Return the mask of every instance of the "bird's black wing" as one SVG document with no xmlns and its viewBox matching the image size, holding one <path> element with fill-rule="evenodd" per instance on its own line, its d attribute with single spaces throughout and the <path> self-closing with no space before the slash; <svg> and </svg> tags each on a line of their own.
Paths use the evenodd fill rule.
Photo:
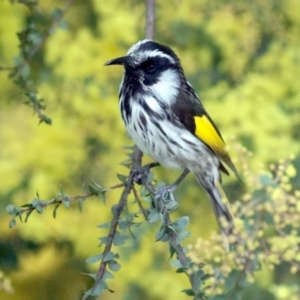
<svg viewBox="0 0 300 300">
<path fill-rule="evenodd" d="M 218 157 L 220 161 L 225 163 L 235 174 L 239 179 L 241 178 L 237 170 L 232 162 L 228 153 L 225 147 L 225 143 L 217 127 L 206 111 L 202 104 L 193 90 L 191 86 L 187 85 L 186 88 L 181 89 L 174 104 L 170 107 L 172 111 L 183 126 L 194 135 L 198 138 L 206 145 L 211 149 L 214 154 Z M 221 170 L 228 174 L 228 172 L 221 163 Z"/>
</svg>

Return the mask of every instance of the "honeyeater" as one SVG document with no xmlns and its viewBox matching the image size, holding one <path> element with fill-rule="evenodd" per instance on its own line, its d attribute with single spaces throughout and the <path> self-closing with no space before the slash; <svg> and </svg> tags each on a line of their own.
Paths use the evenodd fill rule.
<svg viewBox="0 0 300 300">
<path fill-rule="evenodd" d="M 131 47 L 125 56 L 110 60 L 104 65 L 123 65 L 125 70 L 119 91 L 119 106 L 127 131 L 140 150 L 167 168 L 184 170 L 183 174 L 174 184 L 169 187 L 169 191 L 173 191 L 176 186 L 190 171 L 194 173 L 198 182 L 208 195 L 210 199 L 223 235 L 228 236 L 232 231 L 234 224 L 229 204 L 221 186 L 221 172 L 229 174 L 224 165 L 229 167 L 238 178 L 240 177 L 225 147 L 224 141 L 216 125 L 209 115 L 192 87 L 187 81 L 179 59 L 173 50 L 169 47 L 150 40 L 142 40 Z M 227 221 L 227 226 L 221 226 L 225 223 L 220 221 L 222 217 Z M 158 191 L 158 195 L 167 190 Z"/>
</svg>

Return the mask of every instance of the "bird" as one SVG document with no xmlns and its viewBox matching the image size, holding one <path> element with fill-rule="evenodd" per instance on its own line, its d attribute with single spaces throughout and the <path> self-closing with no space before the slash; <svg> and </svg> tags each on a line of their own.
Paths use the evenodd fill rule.
<svg viewBox="0 0 300 300">
<path fill-rule="evenodd" d="M 234 173 L 237 178 L 241 178 L 229 155 L 223 138 L 218 128 L 205 109 L 201 101 L 191 85 L 187 80 L 179 58 L 175 52 L 169 47 L 149 39 L 144 39 L 130 47 L 126 55 L 105 62 L 105 66 L 121 65 L 125 68 L 119 91 L 119 106 L 121 114 L 129 135 L 141 151 L 166 168 L 184 170 L 174 184 L 157 191 L 158 198 L 167 192 L 172 192 L 190 171 L 194 173 L 197 181 L 209 197 L 223 237 L 227 237 L 232 234 L 234 226 L 234 219 L 229 202 L 221 186 L 222 179 L 221 172 L 230 175 L 225 165 Z"/>
</svg>

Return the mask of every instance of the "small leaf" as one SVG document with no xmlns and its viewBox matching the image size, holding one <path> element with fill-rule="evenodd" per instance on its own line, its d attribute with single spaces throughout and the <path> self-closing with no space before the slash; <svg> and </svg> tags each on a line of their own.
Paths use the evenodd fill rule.
<svg viewBox="0 0 300 300">
<path fill-rule="evenodd" d="M 10 220 L 9 224 L 9 228 L 13 228 L 16 224 L 16 220 L 14 218 Z"/>
<path fill-rule="evenodd" d="M 190 236 L 190 232 L 188 231 L 182 231 L 178 233 L 176 239 L 176 243 L 177 245 L 181 243 L 184 239 Z"/>
<path fill-rule="evenodd" d="M 91 257 L 87 259 L 86 258 L 86 262 L 91 264 L 97 262 L 101 260 L 103 256 L 102 254 L 98 254 L 96 255 Z"/>
<path fill-rule="evenodd" d="M 118 179 L 122 182 L 125 183 L 127 179 L 127 176 L 126 176 L 122 174 L 117 174 Z"/>
<path fill-rule="evenodd" d="M 128 221 L 123 220 L 119 220 L 118 225 L 119 229 L 122 230 L 129 228 L 128 227 Z"/>
<path fill-rule="evenodd" d="M 195 296 L 196 294 L 194 290 L 192 289 L 186 289 L 182 290 L 182 292 L 189 296 Z"/>
<path fill-rule="evenodd" d="M 132 150 L 132 152 L 135 148 L 135 145 L 131 146 L 123 146 L 122 148 L 126 150 Z"/>
<path fill-rule="evenodd" d="M 106 191 L 102 190 L 103 191 L 99 192 L 100 199 L 104 202 L 105 205 L 106 199 Z"/>
<path fill-rule="evenodd" d="M 105 256 L 104 255 L 103 262 L 107 262 L 113 259 L 114 257 L 114 253 L 110 251 L 111 252 L 108 252 Z"/>
<path fill-rule="evenodd" d="M 140 195 L 141 197 L 145 197 L 145 196 L 149 195 L 149 193 L 145 187 L 146 186 L 142 186 L 141 190 L 140 191 Z"/>
<path fill-rule="evenodd" d="M 33 209 L 29 209 L 26 214 L 25 221 L 26 223 L 29 217 L 33 211 Z"/>
<path fill-rule="evenodd" d="M 39 203 L 39 204 L 35 206 L 37 207 L 35 207 L 37 212 L 40 214 L 42 214 L 44 210 L 44 207 Z"/>
<path fill-rule="evenodd" d="M 23 68 L 19 69 L 19 73 L 22 78 L 26 80 L 30 74 L 30 68 L 29 64 L 25 63 L 22 67 Z"/>
<path fill-rule="evenodd" d="M 114 278 L 114 275 L 110 272 L 106 270 L 103 276 L 103 280 L 112 279 Z"/>
<path fill-rule="evenodd" d="M 92 296 L 96 297 L 101 294 L 103 290 L 107 288 L 107 285 L 104 280 L 105 279 L 98 281 L 92 289 Z"/>
<path fill-rule="evenodd" d="M 99 239 L 101 242 L 101 246 L 103 244 L 107 245 L 108 241 L 109 243 L 109 238 L 106 236 L 102 236 L 104 237 L 100 237 Z"/>
<path fill-rule="evenodd" d="M 173 267 L 180 268 L 182 268 L 182 266 L 181 262 L 177 259 L 176 260 L 172 260 L 170 263 Z"/>
<path fill-rule="evenodd" d="M 9 204 L 6 208 L 7 213 L 11 215 L 13 215 L 15 211 L 15 206 L 11 204 Z"/>
<path fill-rule="evenodd" d="M 83 210 L 83 206 L 84 200 L 85 199 L 81 198 L 78 200 L 79 210 L 82 214 Z"/>
<path fill-rule="evenodd" d="M 63 200 L 62 202 L 66 208 L 69 208 L 70 206 L 70 201 L 68 200 Z M 69 198 L 64 198 L 67 199 Z"/>
<path fill-rule="evenodd" d="M 132 165 L 132 159 L 128 159 L 123 161 L 119 164 L 122 165 L 128 168 Z"/>
<path fill-rule="evenodd" d="M 113 259 L 112 261 L 111 259 L 108 263 L 110 270 L 116 272 L 120 270 L 121 266 L 117 261 Z"/>
<path fill-rule="evenodd" d="M 98 196 L 99 192 L 97 188 L 96 188 L 92 185 L 88 185 L 88 189 L 92 194 L 93 195 Z"/>
<path fill-rule="evenodd" d="M 260 176 L 260 180 L 262 185 L 266 187 L 267 186 L 268 186 L 272 183 L 272 179 L 270 175 L 266 174 L 264 174 Z"/>
<path fill-rule="evenodd" d="M 96 281 L 97 277 L 97 273 L 83 273 L 81 274 L 86 275 L 92 278 Z"/>
<path fill-rule="evenodd" d="M 156 237 L 156 241 L 166 242 L 169 241 L 169 236 L 167 232 L 166 231 L 165 227 L 162 228 L 157 232 Z"/>
<path fill-rule="evenodd" d="M 116 246 L 118 246 L 124 244 L 125 242 L 128 238 L 127 236 L 123 235 L 118 232 L 116 232 L 116 233 L 113 240 L 113 244 Z"/>
<path fill-rule="evenodd" d="M 96 189 L 100 191 L 103 190 L 103 187 L 99 184 L 93 180 L 92 181 L 93 185 Z"/>
<path fill-rule="evenodd" d="M 153 223 L 159 220 L 161 216 L 160 213 L 157 212 L 157 210 L 152 210 L 148 217 L 148 221 L 149 223 Z"/>
<path fill-rule="evenodd" d="M 178 219 L 174 222 L 171 225 L 173 229 L 174 229 L 176 233 L 178 233 L 182 231 L 188 226 L 189 222 L 189 218 L 188 216 L 184 216 Z"/>
<path fill-rule="evenodd" d="M 152 203 L 152 199 L 151 196 L 142 196 L 142 199 L 147 202 L 150 203 Z"/>
<path fill-rule="evenodd" d="M 109 228 L 111 226 L 111 222 L 105 222 L 107 223 L 103 223 L 97 226 L 99 228 Z"/>
<path fill-rule="evenodd" d="M 61 203 L 58 203 L 55 207 L 53 211 L 53 218 L 56 218 L 57 214 L 57 210 Z"/>
<path fill-rule="evenodd" d="M 187 273 L 188 269 L 184 267 L 181 267 L 177 269 L 176 272 L 177 273 Z"/>
<path fill-rule="evenodd" d="M 35 207 L 39 204 L 39 199 L 34 199 L 31 203 L 32 206 Z"/>
</svg>

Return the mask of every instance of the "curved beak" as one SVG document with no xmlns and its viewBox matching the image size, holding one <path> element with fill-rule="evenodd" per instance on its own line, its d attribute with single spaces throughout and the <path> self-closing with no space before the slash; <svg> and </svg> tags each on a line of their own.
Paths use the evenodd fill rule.
<svg viewBox="0 0 300 300">
<path fill-rule="evenodd" d="M 122 57 L 116 58 L 109 61 L 104 64 L 104 66 L 115 65 L 125 65 L 127 62 L 128 64 L 129 58 L 128 56 L 124 56 Z"/>
</svg>

